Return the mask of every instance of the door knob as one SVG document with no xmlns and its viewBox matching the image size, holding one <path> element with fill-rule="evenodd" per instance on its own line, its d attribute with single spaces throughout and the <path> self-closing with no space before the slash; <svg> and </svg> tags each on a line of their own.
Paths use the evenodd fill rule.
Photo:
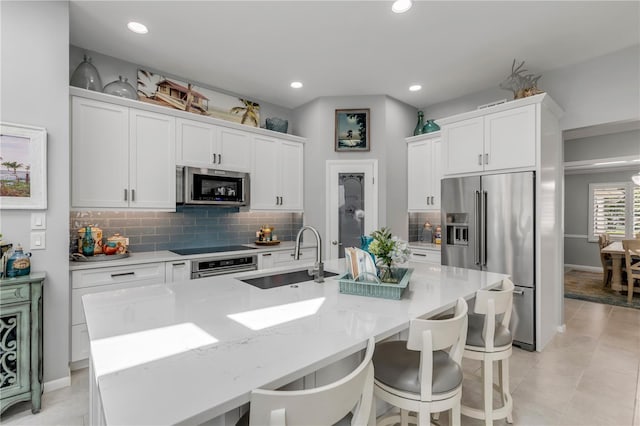
<svg viewBox="0 0 640 426">
<path fill-rule="evenodd" d="M 332 245 L 337 245 L 338 243 L 338 241 L 334 241 L 336 240 L 332 241 Z"/>
</svg>

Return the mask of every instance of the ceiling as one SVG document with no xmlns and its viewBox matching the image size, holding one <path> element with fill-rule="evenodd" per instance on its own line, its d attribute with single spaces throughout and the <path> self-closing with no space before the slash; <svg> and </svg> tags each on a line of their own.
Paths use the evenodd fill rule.
<svg viewBox="0 0 640 426">
<path fill-rule="evenodd" d="M 538 86 L 544 89 L 544 73 L 638 44 L 640 40 L 640 2 L 588 1 L 520 1 L 498 2 L 474 1 L 414 1 L 414 7 L 404 14 L 391 13 L 391 1 L 142 1 L 135 2 L 70 0 L 70 44 L 85 48 L 220 89 L 292 109 L 321 96 L 387 95 L 419 108 L 496 86 L 510 74 L 513 59 L 526 60 L 526 67 L 530 72 L 543 75 Z M 126 25 L 132 19 L 148 25 L 149 34 L 139 36 L 127 30 Z M 288 86 L 294 79 L 304 83 L 303 89 L 292 89 Z M 418 93 L 407 90 L 411 84 L 421 84 L 423 88 Z"/>
</svg>

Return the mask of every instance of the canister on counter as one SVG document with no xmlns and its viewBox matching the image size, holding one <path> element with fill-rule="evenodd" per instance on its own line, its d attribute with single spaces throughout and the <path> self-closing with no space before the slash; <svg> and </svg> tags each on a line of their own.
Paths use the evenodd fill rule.
<svg viewBox="0 0 640 426">
<path fill-rule="evenodd" d="M 103 231 L 99 228 L 92 225 L 86 225 L 90 227 L 91 235 L 94 241 L 94 247 L 93 254 L 103 254 Z M 85 227 L 78 229 L 79 238 L 78 239 L 78 252 L 83 254 L 83 243 L 86 231 Z"/>
<path fill-rule="evenodd" d="M 116 254 L 122 254 L 126 253 L 129 243 L 129 238 L 124 237 L 119 234 L 120 233 L 116 233 L 107 239 L 107 244 L 111 247 L 115 246 L 117 249 Z"/>
<path fill-rule="evenodd" d="M 441 243 L 441 226 L 439 225 L 437 225 L 435 229 L 435 235 L 434 233 L 435 239 L 435 244 L 440 245 Z"/>
</svg>

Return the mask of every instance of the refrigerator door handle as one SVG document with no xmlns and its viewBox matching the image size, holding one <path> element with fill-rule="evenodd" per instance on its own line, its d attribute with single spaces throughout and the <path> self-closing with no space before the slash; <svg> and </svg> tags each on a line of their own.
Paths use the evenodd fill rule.
<svg viewBox="0 0 640 426">
<path fill-rule="evenodd" d="M 474 253 L 474 262 L 476 265 L 480 265 L 480 254 L 479 256 L 480 248 L 480 242 L 479 233 L 480 227 L 479 229 L 480 223 L 480 191 L 475 191 L 475 221 L 474 232 L 475 236 Z"/>
<path fill-rule="evenodd" d="M 487 265 L 487 216 L 488 205 L 487 200 L 488 194 L 487 196 L 487 191 L 483 191 L 482 210 L 483 213 L 482 216 L 482 267 Z"/>
<path fill-rule="evenodd" d="M 522 295 L 520 296 L 524 295 L 524 291 L 523 290 L 517 291 L 519 290 L 514 290 L 513 293 L 515 295 Z"/>
</svg>

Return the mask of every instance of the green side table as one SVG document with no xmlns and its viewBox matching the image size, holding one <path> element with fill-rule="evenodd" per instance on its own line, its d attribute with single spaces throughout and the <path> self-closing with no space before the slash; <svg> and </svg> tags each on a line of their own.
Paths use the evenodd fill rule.
<svg viewBox="0 0 640 426">
<path fill-rule="evenodd" d="M 41 397 L 43 389 L 42 344 L 42 306 L 43 284 L 46 273 L 36 272 L 28 276 L 0 279 L 0 413 L 4 412 L 8 407 L 18 402 L 31 400 L 33 414 L 39 412 L 41 407 Z"/>
</svg>

